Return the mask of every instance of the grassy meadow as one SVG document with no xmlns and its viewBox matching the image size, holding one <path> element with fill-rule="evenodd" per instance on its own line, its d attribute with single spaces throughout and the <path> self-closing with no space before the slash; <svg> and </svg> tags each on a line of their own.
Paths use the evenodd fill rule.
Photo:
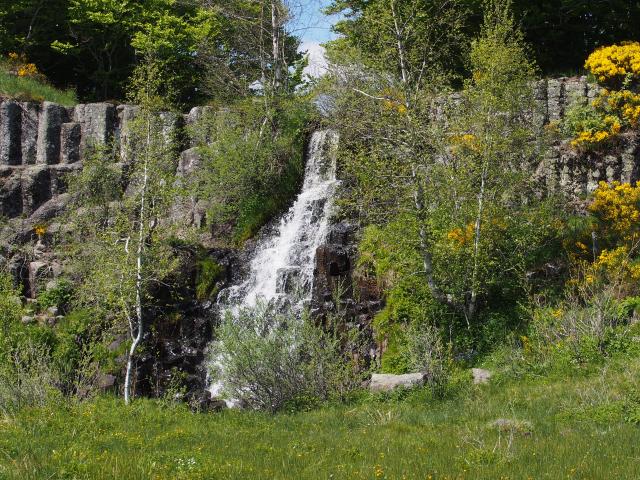
<svg viewBox="0 0 640 480">
<path fill-rule="evenodd" d="M 273 415 L 243 411 L 203 414 L 192 413 L 184 407 L 139 399 L 128 409 L 118 398 L 104 397 L 88 402 L 25 410 L 3 419 L 0 428 L 0 479 L 431 479 L 632 479 L 640 477 L 640 359 L 611 360 L 601 368 L 588 371 L 575 370 L 573 377 L 553 376 L 516 379 L 498 374 L 490 385 L 470 386 L 470 378 L 460 379 L 464 386 L 449 400 L 434 400 L 425 389 L 378 398 L 366 395 L 349 405 L 331 405 L 307 411 Z"/>
</svg>

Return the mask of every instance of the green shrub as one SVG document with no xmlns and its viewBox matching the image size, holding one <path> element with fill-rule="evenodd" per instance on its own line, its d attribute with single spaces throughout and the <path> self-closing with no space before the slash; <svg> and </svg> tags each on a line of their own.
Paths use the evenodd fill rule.
<svg viewBox="0 0 640 480">
<path fill-rule="evenodd" d="M 288 408 L 297 408 L 332 398 L 342 398 L 359 386 L 362 379 L 353 360 L 346 359 L 341 352 L 341 338 L 313 325 L 306 314 L 299 318 L 291 310 L 279 315 L 264 305 L 253 309 L 242 310 L 236 317 L 228 313 L 217 331 L 217 340 L 212 348 L 212 359 L 211 378 L 222 383 L 225 396 L 253 408 L 273 412 Z"/>
<path fill-rule="evenodd" d="M 50 307 L 57 306 L 60 312 L 63 313 L 67 311 L 73 294 L 73 284 L 69 281 L 63 279 L 56 284 L 54 288 L 48 289 L 38 296 L 37 301 L 38 301 L 38 305 L 41 310 L 45 310 Z"/>
<path fill-rule="evenodd" d="M 200 190 L 200 197 L 209 202 L 208 218 L 215 233 L 238 244 L 252 236 L 275 215 L 283 211 L 298 191 L 304 169 L 304 144 L 306 129 L 311 113 L 310 103 L 303 99 L 279 99 L 266 110 L 262 101 L 253 100 L 241 102 L 212 115 L 207 115 L 190 129 L 192 139 L 201 144 L 200 151 L 203 158 L 203 167 L 192 181 L 196 184 L 188 188 Z"/>
<path fill-rule="evenodd" d="M 6 415 L 28 406 L 43 406 L 50 400 L 59 394 L 57 387 L 59 383 L 59 377 L 51 364 L 49 353 L 47 349 L 41 345 L 29 342 L 13 350 L 0 364 L 0 412 Z"/>
</svg>

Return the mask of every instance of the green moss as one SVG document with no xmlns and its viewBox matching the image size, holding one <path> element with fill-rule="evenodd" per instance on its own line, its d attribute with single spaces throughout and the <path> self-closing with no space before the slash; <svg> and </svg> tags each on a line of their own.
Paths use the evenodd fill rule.
<svg viewBox="0 0 640 480">
<path fill-rule="evenodd" d="M 214 260 L 211 258 L 207 257 L 198 261 L 196 279 L 196 298 L 201 301 L 214 298 L 219 291 L 219 282 L 223 277 L 225 271 L 224 267 L 220 265 Z"/>
</svg>

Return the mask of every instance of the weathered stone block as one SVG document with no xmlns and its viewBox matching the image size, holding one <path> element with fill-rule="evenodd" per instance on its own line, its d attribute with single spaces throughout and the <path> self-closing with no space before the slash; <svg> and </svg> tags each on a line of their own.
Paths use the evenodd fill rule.
<svg viewBox="0 0 640 480">
<path fill-rule="evenodd" d="M 61 129 L 61 142 L 60 163 L 65 164 L 75 163 L 80 161 L 81 131 L 81 124 L 76 122 L 71 122 L 62 124 Z"/>
<path fill-rule="evenodd" d="M 180 156 L 176 173 L 178 177 L 185 177 L 191 175 L 199 169 L 201 165 L 202 161 L 202 157 L 199 152 L 197 148 L 190 148 L 190 149 L 183 151 Z"/>
<path fill-rule="evenodd" d="M 37 146 L 37 154 L 36 163 L 41 164 L 55 164 L 59 162 L 60 156 L 60 137 L 62 124 L 68 121 L 68 114 L 66 109 L 59 105 L 49 102 L 44 102 L 42 106 L 42 112 L 39 119 Z"/>
<path fill-rule="evenodd" d="M 110 142 L 115 133 L 116 121 L 116 110 L 114 105 L 107 103 L 94 103 L 90 104 L 83 104 L 75 106 L 73 118 L 74 122 L 80 123 L 82 131 L 81 152 L 92 146 L 105 145 Z"/>
<path fill-rule="evenodd" d="M 116 141 L 118 142 L 121 161 L 126 164 L 131 163 L 135 157 L 135 153 L 132 128 L 135 119 L 139 112 L 139 107 L 132 105 L 118 105 L 117 110 L 118 126 L 116 130 Z"/>
<path fill-rule="evenodd" d="M 35 164 L 37 160 L 37 146 L 39 123 L 40 110 L 41 110 L 40 104 L 31 102 L 24 102 L 20 104 L 21 108 L 21 132 L 22 164 Z"/>
<path fill-rule="evenodd" d="M 565 104 L 563 110 L 563 114 L 573 103 L 586 104 L 587 100 L 587 93 L 588 89 L 586 77 L 581 77 L 567 79 L 565 83 Z"/>
<path fill-rule="evenodd" d="M 22 199 L 22 195 L 21 172 L 19 168 L 11 167 L 0 167 L 0 216 L 4 216 L 10 218 L 14 218 L 20 216 L 23 210 Z"/>
<path fill-rule="evenodd" d="M 21 109 L 17 102 L 9 101 L 3 101 L 0 105 L 0 165 L 19 165 L 21 162 Z"/>
<path fill-rule="evenodd" d="M 369 388 L 373 392 L 381 392 L 390 391 L 399 388 L 411 388 L 423 385 L 425 381 L 425 375 L 422 373 L 411 373 L 409 374 L 398 375 L 388 374 L 373 374 L 371 380 Z"/>
<path fill-rule="evenodd" d="M 564 114 L 565 94 L 565 78 L 560 78 L 558 79 L 552 79 L 548 80 L 547 97 L 548 113 L 549 121 L 557 121 L 561 120 Z"/>
<path fill-rule="evenodd" d="M 28 273 L 28 283 L 29 291 L 28 293 L 31 298 L 36 298 L 39 291 L 44 290 L 48 276 L 48 267 L 47 263 L 41 261 L 29 262 Z"/>
</svg>

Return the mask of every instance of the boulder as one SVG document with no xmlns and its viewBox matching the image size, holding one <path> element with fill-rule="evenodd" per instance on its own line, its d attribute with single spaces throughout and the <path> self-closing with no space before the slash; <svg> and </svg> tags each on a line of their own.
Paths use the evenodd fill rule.
<svg viewBox="0 0 640 480">
<path fill-rule="evenodd" d="M 37 294 L 41 288 L 41 284 L 46 283 L 46 278 L 48 271 L 48 264 L 41 261 L 29 262 L 28 272 L 29 292 L 31 298 L 36 298 Z"/>
<path fill-rule="evenodd" d="M 97 387 L 102 391 L 106 391 L 111 389 L 115 386 L 116 378 L 114 375 L 101 373 L 97 375 L 96 382 Z"/>
<path fill-rule="evenodd" d="M 484 384 L 488 383 L 493 374 L 489 371 L 484 369 L 476 368 L 472 368 L 473 384 Z"/>
<path fill-rule="evenodd" d="M 411 373 L 409 374 L 396 375 L 392 374 L 373 374 L 369 386 L 370 391 L 375 392 L 381 392 L 390 391 L 400 387 L 403 388 L 411 388 L 421 386 L 425 383 L 425 375 L 422 373 Z"/>
</svg>

